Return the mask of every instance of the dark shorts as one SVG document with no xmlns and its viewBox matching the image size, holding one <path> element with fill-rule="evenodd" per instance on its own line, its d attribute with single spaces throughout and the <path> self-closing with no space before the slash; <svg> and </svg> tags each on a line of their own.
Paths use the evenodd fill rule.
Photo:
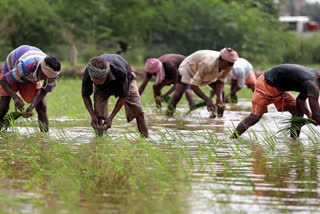
<svg viewBox="0 0 320 214">
<path fill-rule="evenodd" d="M 125 110 L 128 123 L 134 119 L 140 115 L 143 114 L 143 111 L 140 97 L 136 81 L 137 80 L 133 79 L 129 87 L 129 95 L 124 105 Z M 94 101 L 95 111 L 98 117 L 106 117 L 108 112 L 108 107 L 107 109 L 109 95 L 103 92 L 105 91 L 102 90 L 96 90 L 94 94 Z M 100 112 L 98 112 L 97 109 L 104 109 Z M 100 106 L 102 105 L 102 107 L 100 108 L 96 108 Z"/>
<path fill-rule="evenodd" d="M 177 80 L 176 78 L 176 83 L 179 83 L 184 84 L 186 83 L 182 83 L 181 80 L 182 77 L 179 73 L 178 71 Z M 186 89 L 191 89 L 190 85 L 186 85 Z"/>
</svg>

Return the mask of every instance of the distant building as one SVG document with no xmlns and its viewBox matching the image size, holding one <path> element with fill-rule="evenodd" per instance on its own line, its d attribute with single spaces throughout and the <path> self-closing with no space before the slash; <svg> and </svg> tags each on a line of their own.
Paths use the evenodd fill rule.
<svg viewBox="0 0 320 214">
<path fill-rule="evenodd" d="M 319 25 L 316 21 L 311 21 L 309 17 L 307 16 L 302 16 L 302 10 L 307 3 L 307 1 L 305 0 L 285 0 L 287 4 L 284 4 L 280 5 L 280 14 L 279 21 L 285 23 L 289 24 L 289 28 L 294 31 L 302 35 L 303 34 L 310 34 L 313 32 L 317 32 L 319 29 Z"/>
<path fill-rule="evenodd" d="M 309 17 L 305 16 L 280 16 L 279 19 L 280 22 L 287 23 L 290 25 L 290 28 L 298 33 L 301 33 L 305 31 L 307 24 L 310 20 Z"/>
</svg>

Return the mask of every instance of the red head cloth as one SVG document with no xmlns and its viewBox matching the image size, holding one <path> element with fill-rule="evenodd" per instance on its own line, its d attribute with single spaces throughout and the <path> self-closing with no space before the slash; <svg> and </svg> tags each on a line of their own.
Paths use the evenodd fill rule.
<svg viewBox="0 0 320 214">
<path fill-rule="evenodd" d="M 158 85 L 163 81 L 165 76 L 164 71 L 163 65 L 161 61 L 155 58 L 149 58 L 151 59 L 147 59 L 145 66 L 146 71 L 151 74 L 156 76 L 156 79 L 155 84 Z"/>
<path fill-rule="evenodd" d="M 223 48 L 220 52 L 220 54 L 222 58 L 223 59 L 229 62 L 233 63 L 239 58 L 238 53 L 234 50 L 230 48 Z"/>
</svg>

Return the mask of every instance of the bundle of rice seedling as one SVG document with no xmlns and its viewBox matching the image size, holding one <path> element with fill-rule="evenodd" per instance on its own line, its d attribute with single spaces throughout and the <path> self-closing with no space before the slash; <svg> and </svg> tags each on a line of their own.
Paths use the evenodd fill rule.
<svg viewBox="0 0 320 214">
<path fill-rule="evenodd" d="M 277 132 L 282 132 L 288 134 L 288 135 L 297 134 L 297 131 L 301 131 L 299 130 L 305 125 L 310 124 L 314 124 L 315 122 L 314 120 L 302 117 L 296 116 L 292 116 L 291 118 L 287 119 L 286 119 L 282 122 L 281 123 L 285 125 L 284 128 L 281 129 Z"/>
<path fill-rule="evenodd" d="M 19 112 L 13 111 L 15 112 L 11 112 L 5 115 L 4 119 L 1 121 L 0 122 L 0 131 L 2 131 L 7 130 L 10 126 L 11 128 L 14 124 L 14 120 L 15 121 L 23 115 L 23 112 Z"/>
<path fill-rule="evenodd" d="M 164 102 L 168 104 L 169 104 L 169 102 L 171 98 L 170 96 L 165 96 L 167 97 L 163 98 L 161 96 L 157 96 L 153 99 L 155 99 L 156 106 L 157 108 L 161 108 L 161 103 Z"/>
<path fill-rule="evenodd" d="M 102 137 L 103 135 L 106 131 L 99 128 L 94 128 L 95 135 L 98 137 Z"/>
<path fill-rule="evenodd" d="M 212 113 L 212 115 L 210 117 L 214 118 L 216 114 L 217 115 L 219 116 L 217 117 L 222 117 L 224 110 L 224 104 L 219 104 L 215 105 L 210 110 Z M 190 114 L 192 111 L 197 109 L 203 107 L 207 106 L 206 102 L 202 101 L 198 102 L 194 105 L 189 107 L 191 108 L 190 109 L 186 114 L 186 115 Z"/>
<path fill-rule="evenodd" d="M 227 94 L 225 97 L 226 103 L 234 104 L 238 102 L 238 99 L 236 95 Z"/>
<path fill-rule="evenodd" d="M 195 104 L 191 106 L 190 105 L 190 109 L 186 114 L 186 115 L 190 114 L 192 111 L 202 107 L 207 106 L 206 103 L 207 102 L 201 101 L 199 102 L 198 102 Z"/>
<path fill-rule="evenodd" d="M 167 97 L 163 98 L 163 101 L 167 103 L 169 103 L 170 99 L 171 101 L 171 96 L 165 96 Z"/>
</svg>

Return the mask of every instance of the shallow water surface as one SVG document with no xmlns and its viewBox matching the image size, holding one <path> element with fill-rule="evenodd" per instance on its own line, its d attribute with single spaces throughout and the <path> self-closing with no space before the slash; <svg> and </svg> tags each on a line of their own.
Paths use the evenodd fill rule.
<svg viewBox="0 0 320 214">
<path fill-rule="evenodd" d="M 193 111 L 190 115 L 185 116 L 186 108 L 180 107 L 176 116 L 172 118 L 165 118 L 164 112 L 156 111 L 150 108 L 145 109 L 150 137 L 146 140 L 158 151 L 168 153 L 175 149 L 183 150 L 186 157 L 185 161 L 190 171 L 191 179 L 190 194 L 185 194 L 182 200 L 186 202 L 189 206 L 177 212 L 187 213 L 255 213 L 259 212 L 266 213 L 320 213 L 320 192 L 319 181 L 320 159 L 319 128 L 312 126 L 303 128 L 300 140 L 294 140 L 277 131 L 284 126 L 281 122 L 291 116 L 287 113 L 278 113 L 272 105 L 260 122 L 253 127 L 238 140 L 228 138 L 235 126 L 250 113 L 251 103 L 245 100 L 240 100 L 238 104 L 228 105 L 223 118 L 208 119 L 209 113 L 204 108 Z M 91 145 L 96 138 L 92 130 L 89 126 L 89 121 L 64 118 L 51 119 L 52 127 L 49 134 L 41 139 L 53 139 L 67 145 L 72 144 L 72 151 L 77 152 L 77 147 L 84 144 Z M 9 139 L 14 139 L 9 148 L 7 143 L 1 144 L 0 153 L 7 158 L 8 153 L 15 153 L 13 149 L 19 149 L 21 142 L 34 138 L 39 139 L 34 128 L 19 126 L 14 130 L 9 130 Z M 138 136 L 135 122 L 126 123 L 123 113 L 117 117 L 108 133 L 109 139 L 120 138 L 129 141 L 134 141 Z M 36 193 L 28 192 L 22 192 L 18 189 L 6 189 L 9 198 L 18 194 L 22 197 L 39 198 Z M 17 158 L 15 170 L 27 171 L 22 163 L 28 159 L 27 152 L 24 157 Z M 5 182 L 14 182 L 17 187 L 25 182 L 16 180 L 10 180 L 10 175 Z M 27 202 L 22 212 L 27 213 L 33 210 Z M 0 140 L 4 142 L 7 136 L 2 136 Z M 106 206 L 103 210 L 108 210 L 110 206 Z M 67 124 L 61 127 L 60 123 Z"/>
</svg>

